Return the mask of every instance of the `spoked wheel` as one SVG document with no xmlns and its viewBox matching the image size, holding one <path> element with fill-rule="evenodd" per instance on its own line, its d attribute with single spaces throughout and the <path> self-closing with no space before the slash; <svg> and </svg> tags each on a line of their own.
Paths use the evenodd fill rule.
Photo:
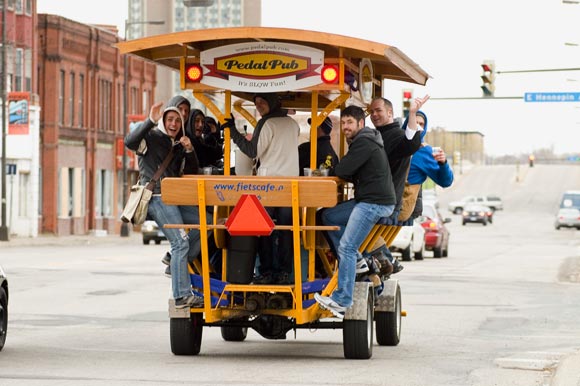
<svg viewBox="0 0 580 386">
<path fill-rule="evenodd" d="M 4 288 L 0 288 L 0 352 L 4 346 L 6 338 L 8 323 L 8 311 L 7 296 Z"/>
<path fill-rule="evenodd" d="M 170 318 L 170 340 L 172 353 L 176 355 L 195 355 L 199 354 L 201 346 L 203 326 L 203 319 L 201 313 L 193 313 L 190 318 Z"/>
<path fill-rule="evenodd" d="M 399 344 L 400 340 L 402 315 L 401 302 L 401 295 L 400 288 L 397 284 L 395 296 L 395 308 L 393 312 L 379 311 L 375 312 L 376 329 L 377 343 L 382 346 L 395 346 Z"/>
<path fill-rule="evenodd" d="M 366 320 L 344 320 L 343 325 L 343 343 L 344 357 L 347 359 L 368 359 L 372 357 L 373 335 L 373 313 L 374 309 L 373 304 L 373 298 L 372 289 L 370 289 L 367 301 L 367 314 Z"/>
</svg>

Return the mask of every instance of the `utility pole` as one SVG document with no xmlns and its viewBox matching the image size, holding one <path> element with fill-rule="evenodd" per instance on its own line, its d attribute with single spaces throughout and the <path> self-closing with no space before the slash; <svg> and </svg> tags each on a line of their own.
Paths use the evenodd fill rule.
<svg viewBox="0 0 580 386">
<path fill-rule="evenodd" d="M 7 223 L 6 180 L 6 170 L 7 164 L 6 159 L 7 119 L 7 108 L 6 101 L 7 97 L 6 86 L 6 71 L 7 67 L 6 58 L 6 0 L 2 0 L 2 53 L 1 57 L 2 63 L 2 78 L 0 82 L 0 90 L 2 101 L 2 146 L 1 179 L 1 208 L 0 241 L 9 241 L 9 232 Z"/>
</svg>

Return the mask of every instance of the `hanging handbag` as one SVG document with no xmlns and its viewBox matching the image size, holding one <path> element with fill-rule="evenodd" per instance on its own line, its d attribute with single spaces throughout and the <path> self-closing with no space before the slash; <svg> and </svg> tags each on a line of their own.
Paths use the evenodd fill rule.
<svg viewBox="0 0 580 386">
<path fill-rule="evenodd" d="M 134 225 L 141 225 L 146 220 L 148 209 L 148 205 L 153 193 L 153 190 L 157 182 L 167 167 L 173 157 L 173 149 L 172 149 L 149 182 L 145 186 L 137 184 L 131 187 L 130 194 L 121 216 L 121 220 L 126 223 L 130 222 Z"/>
</svg>

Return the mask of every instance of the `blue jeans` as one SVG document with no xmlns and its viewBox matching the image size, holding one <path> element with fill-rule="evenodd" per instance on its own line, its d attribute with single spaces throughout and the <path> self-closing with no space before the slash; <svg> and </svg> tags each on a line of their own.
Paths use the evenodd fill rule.
<svg viewBox="0 0 580 386">
<path fill-rule="evenodd" d="M 353 303 L 353 296 L 356 273 L 356 261 L 360 257 L 359 248 L 373 227 L 380 218 L 389 216 L 393 211 L 395 205 L 383 205 L 361 202 L 357 203 L 353 199 L 339 204 L 333 208 L 326 209 L 322 214 L 323 225 L 335 225 L 340 226 L 340 231 L 329 232 L 329 237 L 333 243 L 338 239 L 337 246 L 337 250 L 339 262 L 338 281 L 338 288 L 332 293 L 331 298 L 340 305 L 349 308 Z"/>
<path fill-rule="evenodd" d="M 164 224 L 199 224 L 199 210 L 197 206 L 177 206 L 167 205 L 163 203 L 160 196 L 154 194 L 150 201 L 148 209 L 148 214 L 158 225 L 167 238 L 170 243 L 171 251 L 171 262 L 170 264 L 173 296 L 176 299 L 191 295 L 191 281 L 188 270 L 188 256 L 196 257 L 200 251 L 200 235 L 198 230 L 191 230 L 187 235 L 184 229 L 176 229 L 164 228 Z"/>
</svg>

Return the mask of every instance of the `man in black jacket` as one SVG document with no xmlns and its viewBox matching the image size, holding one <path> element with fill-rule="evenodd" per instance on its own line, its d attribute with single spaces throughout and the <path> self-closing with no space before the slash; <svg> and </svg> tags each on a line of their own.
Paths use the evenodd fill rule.
<svg viewBox="0 0 580 386">
<path fill-rule="evenodd" d="M 388 216 L 392 213 L 396 199 L 387 158 L 381 137 L 377 131 L 365 126 L 365 114 L 361 107 L 349 106 L 341 112 L 342 129 L 347 140 L 350 144 L 348 153 L 342 158 L 334 169 L 337 176 L 354 184 L 354 199 L 341 203 L 334 207 L 324 210 L 322 217 L 324 225 L 339 225 L 341 230 L 329 232 L 329 237 L 338 253 L 339 264 L 337 289 L 328 297 L 315 294 L 316 301 L 335 316 L 342 319 L 347 308 L 352 306 L 357 259 L 362 259 L 358 249 L 372 228 L 380 218 Z"/>
</svg>

